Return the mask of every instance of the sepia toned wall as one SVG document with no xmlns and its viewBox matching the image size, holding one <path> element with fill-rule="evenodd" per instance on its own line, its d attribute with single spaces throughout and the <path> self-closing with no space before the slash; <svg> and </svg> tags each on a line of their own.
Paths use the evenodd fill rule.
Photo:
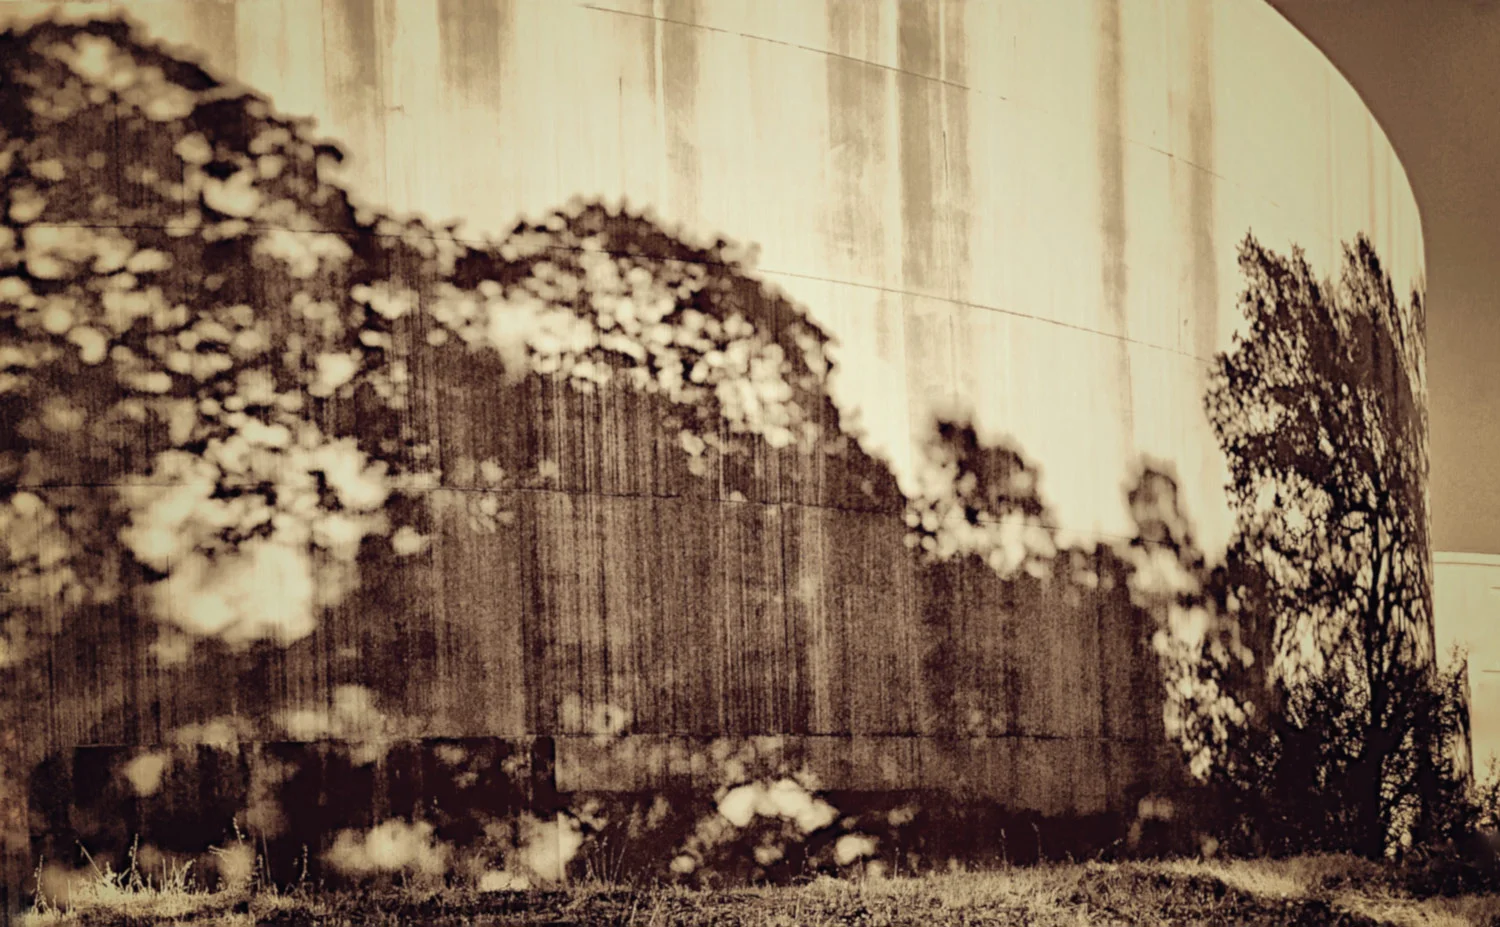
<svg viewBox="0 0 1500 927">
<path fill-rule="evenodd" d="M 1470 694 L 1472 754 L 1475 775 L 1482 778 L 1488 775 L 1491 758 L 1500 755 L 1500 555 L 1441 551 L 1434 553 L 1434 614 L 1440 655 L 1446 656 L 1454 646 L 1467 652 Z"/>
<path fill-rule="evenodd" d="M 345 178 L 362 201 L 441 222 L 461 219 L 466 236 L 491 235 L 575 197 L 623 198 L 700 234 L 721 234 L 760 248 L 759 275 L 805 306 L 839 343 L 838 404 L 868 427 L 867 448 L 886 454 L 900 476 L 914 469 L 912 436 L 929 430 L 931 409 L 958 407 L 986 434 L 1013 436 L 1039 464 L 1060 526 L 1081 536 L 1129 536 L 1120 484 L 1140 453 L 1174 463 L 1204 546 L 1219 549 L 1228 535 L 1221 465 L 1201 410 L 1202 371 L 1239 325 L 1236 245 L 1250 229 L 1270 249 L 1305 248 L 1313 267 L 1335 268 L 1340 244 L 1365 231 L 1387 263 L 1398 292 L 1407 292 L 1423 275 L 1421 221 L 1402 166 L 1355 91 L 1302 35 L 1265 3 L 840 0 L 603 0 L 593 3 L 516 0 L 265 0 L 249 4 L 134 0 L 124 3 L 2 4 L 12 18 L 59 7 L 78 14 L 123 10 L 187 54 L 263 93 L 283 113 L 316 118 L 318 133 L 346 148 Z"/>
<path fill-rule="evenodd" d="M 695 471 L 660 424 L 664 406 L 619 389 L 583 395 L 541 376 L 506 384 L 486 361 L 422 356 L 436 322 L 409 316 L 395 336 L 412 365 L 417 425 L 438 444 L 443 472 L 426 497 L 430 546 L 400 570 L 364 569 L 356 593 L 318 613 L 294 641 L 234 650 L 200 634 L 187 661 L 162 659 L 151 623 L 107 620 L 51 645 L 44 701 L 27 723 L 37 755 L 64 756 L 77 746 L 170 744 L 223 719 L 245 719 L 244 741 L 339 737 L 341 711 L 364 738 L 551 738 L 553 786 L 564 792 L 649 790 L 680 774 L 664 744 L 774 735 L 836 788 L 877 791 L 955 789 L 1043 816 L 1133 813 L 1140 797 L 1168 782 L 1151 614 L 1132 600 L 1124 547 L 1137 533 L 1126 493 L 1146 460 L 1175 474 L 1182 510 L 1211 561 L 1231 533 L 1223 461 L 1202 408 L 1208 365 L 1239 327 L 1236 246 L 1249 230 L 1270 248 L 1304 247 L 1314 268 L 1334 268 L 1340 243 L 1368 233 L 1402 291 L 1421 281 L 1420 220 L 1401 165 L 1353 90 L 1289 24 L 1260 2 L 917 0 L 423 0 L 134 0 L 128 3 L 0 4 L 5 20 L 128 14 L 148 37 L 267 98 L 282 115 L 308 116 L 348 157 L 330 176 L 367 207 L 448 223 L 475 248 L 574 199 L 629 204 L 686 241 L 727 239 L 753 247 L 768 318 L 800 312 L 832 340 L 824 422 L 856 444 L 837 464 L 777 447 Z M 1044 582 L 972 566 L 931 567 L 912 555 L 903 511 L 924 489 L 925 452 L 939 415 L 972 423 L 982 441 L 1019 449 L 1059 545 L 1076 552 Z M 150 464 L 125 458 L 92 473 L 81 456 L 78 473 L 50 475 L 80 493 L 109 491 Z M 601 730 L 641 745 L 621 755 L 600 751 Z M 357 429 L 361 408 L 351 402 L 326 420 Z"/>
</svg>

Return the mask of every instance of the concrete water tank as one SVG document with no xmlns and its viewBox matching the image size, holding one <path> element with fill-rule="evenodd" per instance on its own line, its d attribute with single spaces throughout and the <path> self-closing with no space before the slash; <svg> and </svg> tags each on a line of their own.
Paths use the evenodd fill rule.
<svg viewBox="0 0 1500 927">
<path fill-rule="evenodd" d="M 1403 290 L 1422 277 L 1420 217 L 1400 162 L 1355 92 L 1307 40 L 1264 3 L 989 0 L 284 0 L 123 3 L 7 3 L 2 156 L 8 214 L 0 242 L 7 498 L 13 561 L 40 564 L 8 630 L 16 783 L 29 771 L 32 846 L 125 847 L 133 835 L 185 853 L 239 823 L 294 854 L 391 821 L 433 823 L 421 839 L 466 847 L 488 822 L 528 815 L 581 860 L 594 837 L 640 810 L 626 837 L 687 873 L 757 821 L 779 821 L 810 854 L 1023 857 L 1117 843 L 1183 772 L 1165 732 L 1155 613 L 1128 588 L 1141 532 L 1130 494 L 1147 463 L 1173 475 L 1171 499 L 1211 561 L 1231 534 L 1224 462 L 1202 408 L 1208 366 L 1241 326 L 1236 244 L 1247 234 L 1332 272 L 1342 243 L 1367 233 Z M 881 830 L 879 845 L 838 841 Z"/>
</svg>

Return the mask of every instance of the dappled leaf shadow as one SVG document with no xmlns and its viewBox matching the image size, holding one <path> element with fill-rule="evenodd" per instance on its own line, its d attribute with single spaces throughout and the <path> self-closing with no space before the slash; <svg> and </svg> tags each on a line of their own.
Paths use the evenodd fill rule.
<svg viewBox="0 0 1500 927">
<path fill-rule="evenodd" d="M 964 421 L 937 422 L 910 498 L 828 396 L 829 338 L 804 310 L 755 277 L 751 252 L 722 239 L 702 240 L 621 205 L 579 201 L 486 242 L 356 204 L 330 175 L 341 154 L 255 96 L 173 58 L 117 22 L 45 25 L 1 35 L 0 421 L 6 428 L 0 499 L 8 546 L 4 668 L 8 698 L 39 707 L 21 722 L 29 755 L 37 843 L 56 858 L 76 839 L 114 847 L 142 831 L 175 852 L 224 837 L 224 810 L 238 802 L 281 880 L 304 842 L 368 870 L 366 835 L 421 844 L 413 859 L 430 869 L 429 838 L 527 860 L 531 844 L 609 834 L 580 802 L 615 803 L 615 822 L 671 799 L 640 860 L 770 878 L 889 857 L 890 865 L 1115 851 L 1147 845 L 1137 810 L 1150 793 L 1179 785 L 1162 699 L 1189 665 L 1168 645 L 1201 598 L 1202 566 L 1167 472 L 1147 468 L 1131 500 L 1139 536 L 1060 548 L 1034 466 L 1017 447 L 985 445 Z M 770 790 L 808 766 L 831 778 L 803 791 L 833 795 L 858 813 L 789 834 L 786 813 L 726 833 L 719 791 L 752 786 L 744 769 L 722 781 L 672 772 L 628 791 L 608 781 L 631 757 L 582 764 L 579 751 L 604 734 L 610 743 L 784 735 L 800 765 L 763 771 Z M 445 747 L 496 760 L 480 772 L 443 759 Z M 197 828 L 182 824 L 195 793 L 217 795 Z M 800 848 L 756 855 L 768 833 Z M 967 833 L 953 825 L 977 808 L 985 826 Z M 83 781 L 98 804 L 73 818 Z M 164 776 L 146 790 L 126 768 Z M 468 773 L 497 783 L 481 800 Z M 589 728 L 600 706 L 610 730 Z"/>
</svg>

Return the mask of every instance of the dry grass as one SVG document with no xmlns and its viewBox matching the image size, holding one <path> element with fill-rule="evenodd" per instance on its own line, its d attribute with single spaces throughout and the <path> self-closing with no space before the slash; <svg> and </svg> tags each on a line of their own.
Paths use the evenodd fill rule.
<svg viewBox="0 0 1500 927">
<path fill-rule="evenodd" d="M 122 874 L 97 869 L 85 885 L 76 886 L 66 900 L 46 900 L 23 921 L 30 925 L 166 923 L 179 924 L 343 924 L 370 927 L 401 924 L 472 925 L 635 925 L 651 927 L 703 924 L 782 927 L 1008 924 L 1053 925 L 1178 924 L 1324 924 L 1453 927 L 1500 925 L 1500 895 L 1418 899 L 1401 892 L 1387 870 L 1369 862 L 1343 857 L 1305 857 L 1287 860 L 1192 861 L 1110 864 L 1062 864 L 896 878 L 819 879 L 803 885 L 711 891 L 668 886 L 630 890 L 592 882 L 550 891 L 480 893 L 471 889 L 405 887 L 377 893 L 282 891 L 250 880 L 211 889 L 197 887 L 184 866 L 166 870 L 157 877 L 146 877 L 133 866 Z"/>
</svg>

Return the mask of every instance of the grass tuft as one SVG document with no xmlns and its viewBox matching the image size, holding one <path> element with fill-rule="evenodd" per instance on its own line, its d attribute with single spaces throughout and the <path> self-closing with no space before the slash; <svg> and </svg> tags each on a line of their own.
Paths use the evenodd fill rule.
<svg viewBox="0 0 1500 927">
<path fill-rule="evenodd" d="M 124 872 L 91 865 L 63 899 L 39 894 L 37 907 L 24 921 L 27 925 L 168 923 L 187 924 L 290 924 L 333 923 L 371 927 L 404 924 L 521 924 L 554 923 L 651 927 L 732 922 L 743 927 L 813 927 L 836 924 L 885 925 L 1035 924 L 1040 925 L 1169 924 L 1234 925 L 1310 923 L 1364 927 L 1485 927 L 1500 924 L 1500 894 L 1418 898 L 1406 890 L 1400 874 L 1391 868 L 1345 856 L 1311 856 L 1280 860 L 1175 860 L 1152 862 L 1057 864 L 911 876 L 861 875 L 847 879 L 820 877 L 801 885 L 709 890 L 672 885 L 615 885 L 591 872 L 586 880 L 553 890 L 481 892 L 474 887 L 413 882 L 377 891 L 313 891 L 304 884 L 282 891 L 259 876 L 264 867 L 254 864 L 254 877 L 220 878 L 213 890 L 198 885 L 188 864 L 162 865 L 155 873 L 143 873 L 134 854 Z"/>
</svg>

